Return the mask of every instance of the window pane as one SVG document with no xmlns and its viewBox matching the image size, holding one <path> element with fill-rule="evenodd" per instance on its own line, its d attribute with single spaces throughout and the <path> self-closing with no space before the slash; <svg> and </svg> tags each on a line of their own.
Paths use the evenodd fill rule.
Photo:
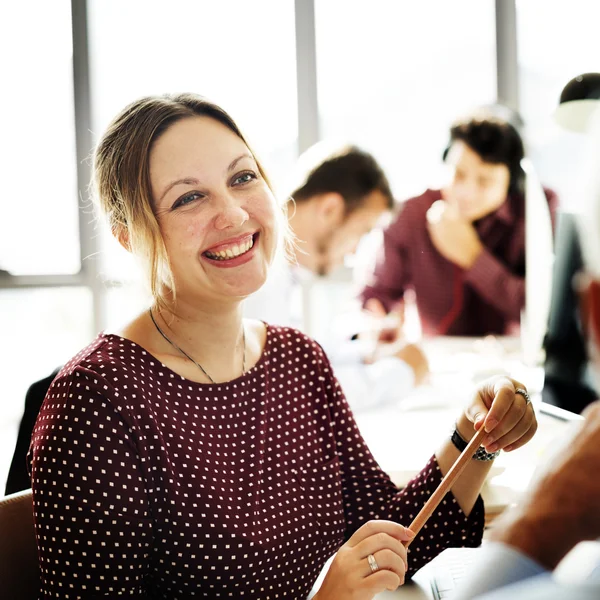
<svg viewBox="0 0 600 600">
<path fill-rule="evenodd" d="M 239 123 L 273 175 L 283 174 L 295 161 L 297 140 L 297 115 L 294 16 L 294 0 L 281 0 L 200 2 L 192 0 L 170 2 L 167 10 L 163 2 L 107 0 L 89 3 L 90 40 L 94 133 L 98 136 L 117 112 L 134 99 L 149 94 L 186 91 L 200 93 L 223 105 Z M 107 247 L 105 234 L 105 271 L 112 277 L 122 277 L 119 258 L 124 252 L 113 244 Z"/>
<path fill-rule="evenodd" d="M 5 2 L 0 10 L 0 52 L 2 56 L 2 76 L 3 92 L 0 96 L 0 111 L 5 117 L 2 123 L 3 168 L 0 228 L 0 267 L 16 275 L 29 274 L 74 273 L 80 269 L 72 76 L 72 44 L 70 2 L 66 0 L 51 2 L 36 2 L 34 8 L 27 2 Z"/>
<path fill-rule="evenodd" d="M 369 149 L 380 160 L 392 183 L 396 197 L 400 199 L 421 191 L 436 178 L 451 121 L 474 106 L 494 102 L 496 97 L 494 0 L 474 0 L 402 2 L 395 0 L 373 0 L 367 3 L 355 0 L 315 0 L 321 137 L 348 140 Z"/>
<path fill-rule="evenodd" d="M 583 164 L 584 136 L 563 131 L 553 120 L 553 114 L 557 106 L 563 86 L 575 76 L 587 72 L 600 70 L 600 43 L 596 26 L 600 19 L 600 2 L 592 0 L 517 0 L 520 103 L 522 113 L 527 126 L 527 136 L 533 160 L 539 172 L 541 181 L 559 191 L 562 205 L 575 209 L 580 185 L 579 167 Z"/>
<path fill-rule="evenodd" d="M 151 306 L 152 301 L 149 292 L 146 291 L 141 283 L 132 283 L 110 288 L 103 296 L 107 324 L 105 330 L 114 332 L 118 331 L 126 324 L 132 320 L 144 310 Z"/>
<path fill-rule="evenodd" d="M 0 404 L 0 489 L 4 489 L 4 484 L 14 447 L 18 427 L 23 410 L 25 397 L 28 387 L 36 381 L 49 375 L 57 367 L 63 364 L 93 339 L 92 310 L 92 299 L 90 291 L 84 288 L 54 288 L 29 290 L 0 290 L 0 313 L 3 317 L 2 340 L 0 347 L 0 379 L 2 383 L 2 400 Z"/>
</svg>

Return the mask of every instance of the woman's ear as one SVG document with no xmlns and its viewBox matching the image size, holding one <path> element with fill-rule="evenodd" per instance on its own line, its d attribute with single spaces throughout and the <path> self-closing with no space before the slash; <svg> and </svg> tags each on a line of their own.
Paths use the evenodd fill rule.
<svg viewBox="0 0 600 600">
<path fill-rule="evenodd" d="M 119 224 L 115 224 L 112 228 L 112 232 L 113 236 L 117 239 L 122 247 L 129 252 L 131 252 L 131 248 L 130 244 L 129 233 L 127 229 L 124 225 Z"/>
</svg>

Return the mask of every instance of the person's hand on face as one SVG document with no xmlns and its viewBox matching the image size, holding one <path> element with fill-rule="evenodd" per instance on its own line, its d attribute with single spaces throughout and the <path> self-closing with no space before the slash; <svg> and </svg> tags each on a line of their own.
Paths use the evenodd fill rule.
<svg viewBox="0 0 600 600">
<path fill-rule="evenodd" d="M 595 401 L 582 413 L 585 419 L 574 426 L 537 473 L 527 494 L 519 503 L 516 509 L 507 513 L 492 531 L 492 538 L 517 548 L 549 569 L 553 569 L 577 543 L 587 540 L 594 540 L 600 537 L 600 434 L 600 401 Z"/>
<path fill-rule="evenodd" d="M 414 535 L 410 530 L 392 521 L 374 520 L 366 523 L 339 549 L 331 565 L 323 583 L 314 600 L 371 600 L 378 594 L 387 590 L 392 591 L 404 583 L 408 563 L 406 546 L 402 543 L 412 539 Z M 369 554 L 375 559 L 376 570 L 372 570 L 369 561 Z"/>
<path fill-rule="evenodd" d="M 427 226 L 431 241 L 440 254 L 448 260 L 463 269 L 467 270 L 471 268 L 481 253 L 483 246 L 472 223 L 461 216 L 457 208 L 444 200 L 440 200 L 433 203 L 427 213 Z"/>
</svg>

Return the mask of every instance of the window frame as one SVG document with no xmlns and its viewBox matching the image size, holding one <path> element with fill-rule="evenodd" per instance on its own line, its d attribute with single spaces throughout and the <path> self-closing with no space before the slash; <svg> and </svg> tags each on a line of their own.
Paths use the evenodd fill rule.
<svg viewBox="0 0 600 600">
<path fill-rule="evenodd" d="M 87 159 L 92 145 L 92 109 L 90 83 L 90 66 L 87 21 L 88 11 L 88 0 L 71 0 L 73 51 L 74 114 L 77 168 L 77 197 L 73 200 L 78 202 L 79 242 L 82 260 L 80 272 L 73 274 L 39 275 L 16 276 L 0 274 L 0 289 L 65 287 L 69 286 L 86 287 L 91 290 L 93 312 L 91 337 L 106 326 L 107 318 L 104 308 L 104 297 L 108 290 L 121 282 L 103 280 L 100 275 L 100 266 L 97 257 L 100 243 L 88 203 L 79 200 L 85 198 L 91 175 L 91 167 Z M 295 0 L 295 24 L 298 110 L 298 154 L 320 140 L 318 102 L 316 41 L 314 0 Z M 513 108 L 519 108 L 519 95 L 516 14 L 516 0 L 495 0 L 497 100 Z"/>
</svg>

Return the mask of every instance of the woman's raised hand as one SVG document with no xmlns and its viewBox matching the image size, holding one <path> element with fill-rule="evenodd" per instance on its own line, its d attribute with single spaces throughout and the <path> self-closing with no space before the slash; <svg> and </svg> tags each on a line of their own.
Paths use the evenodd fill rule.
<svg viewBox="0 0 600 600">
<path fill-rule="evenodd" d="M 532 438 L 538 428 L 535 413 L 528 398 L 526 388 L 522 383 L 505 376 L 496 376 L 482 383 L 457 423 L 459 433 L 467 440 L 474 436 L 475 431 L 484 426 L 487 433 L 481 443 L 489 453 L 499 450 L 511 451 L 524 445 Z"/>
</svg>

